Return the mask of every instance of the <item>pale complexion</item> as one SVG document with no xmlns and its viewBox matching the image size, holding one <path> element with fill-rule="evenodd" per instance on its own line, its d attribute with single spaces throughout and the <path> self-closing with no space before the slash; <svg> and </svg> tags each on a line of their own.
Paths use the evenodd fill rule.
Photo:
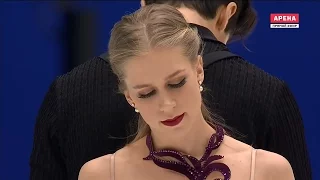
<svg viewBox="0 0 320 180">
<path fill-rule="evenodd" d="M 126 76 L 125 80 L 127 87 L 125 94 L 129 104 L 134 103 L 136 108 L 139 110 L 145 121 L 151 128 L 156 149 L 167 148 L 171 148 L 193 156 L 199 158 L 204 153 L 204 149 L 211 135 L 215 131 L 204 120 L 200 110 L 201 100 L 201 93 L 199 90 L 199 81 L 202 82 L 204 77 L 201 57 L 199 57 L 192 63 L 182 52 L 182 48 L 169 48 L 155 49 L 144 55 L 133 58 L 126 63 L 124 69 Z M 115 161 L 115 180 L 125 180 L 129 179 L 138 180 L 161 180 L 165 179 L 186 180 L 185 176 L 175 172 L 158 167 L 151 161 L 146 161 L 142 159 L 150 153 L 145 145 L 145 137 L 136 142 L 125 147 L 116 152 Z M 218 150 L 212 152 L 212 154 L 218 154 L 226 157 L 221 161 L 230 167 L 232 174 L 231 179 L 235 180 L 240 179 L 250 179 L 251 165 L 251 157 L 252 147 L 227 136 Z M 281 156 L 267 151 L 258 150 L 256 156 L 255 175 L 255 179 L 264 180 L 290 180 L 294 179 L 291 167 L 287 160 Z M 79 176 L 79 180 L 106 180 L 110 179 L 110 154 L 87 162 L 81 169 Z M 168 127 L 161 124 L 162 120 L 175 116 L 183 112 L 187 113 L 184 119 L 178 126 L 172 127 Z M 210 179 L 221 177 L 220 173 L 213 173 L 207 178 Z M 143 84 L 148 85 L 138 89 L 133 87 Z M 172 74 L 176 75 L 168 78 Z M 177 86 L 175 85 L 184 82 Z"/>
</svg>

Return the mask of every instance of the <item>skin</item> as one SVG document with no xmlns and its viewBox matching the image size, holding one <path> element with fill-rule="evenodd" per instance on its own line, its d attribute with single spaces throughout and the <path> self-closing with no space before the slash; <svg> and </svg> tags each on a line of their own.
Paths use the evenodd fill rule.
<svg viewBox="0 0 320 180">
<path fill-rule="evenodd" d="M 159 149 L 168 148 L 177 150 L 182 153 L 191 155 L 199 159 L 203 154 L 211 134 L 215 132 L 204 120 L 200 110 L 201 98 L 201 94 L 199 87 L 204 78 L 201 56 L 192 63 L 187 57 L 183 56 L 182 49 L 180 47 L 167 49 L 154 49 L 145 55 L 136 57 L 127 62 L 124 68 L 126 76 L 125 80 L 127 88 L 124 94 L 129 104 L 134 106 L 142 116 L 147 124 L 151 127 L 155 150 Z M 146 180 L 153 179 L 158 180 L 169 179 L 182 180 L 187 178 L 181 174 L 158 167 L 151 161 L 141 160 L 149 154 L 149 152 L 145 144 L 145 137 L 121 149 L 116 152 L 115 165 L 115 176 L 117 180 L 126 179 L 133 179 Z M 231 179 L 250 179 L 252 147 L 225 135 L 225 138 L 220 147 L 211 153 L 226 156 L 221 161 L 230 167 L 232 174 Z M 255 179 L 264 180 L 293 180 L 294 176 L 289 162 L 283 157 L 274 153 L 262 150 L 257 150 L 256 156 L 255 175 Z M 229 20 L 236 11 L 237 6 L 233 2 L 226 6 L 218 9 L 216 18 L 209 20 L 205 20 L 194 10 L 183 7 L 178 9 L 184 16 L 188 22 L 198 24 L 206 27 L 213 32 L 218 40 L 226 44 L 230 36 L 225 30 Z M 106 155 L 87 162 L 81 169 L 79 175 L 79 180 L 106 180 L 110 179 L 110 159 L 111 155 Z M 181 114 L 185 113 L 184 119 L 178 126 L 172 127 L 164 126 L 161 121 Z M 186 77 L 184 85 L 179 88 L 172 88 L 172 84 L 178 84 L 182 82 Z M 213 179 L 222 176 L 218 173 L 213 173 L 206 179 Z M 138 97 L 151 92 L 152 96 L 145 98 Z M 147 84 L 149 85 L 138 89 L 133 87 L 142 84 Z M 175 76 L 166 78 L 179 70 L 184 70 Z M 144 1 L 141 1 L 141 5 L 144 6 Z"/>
<path fill-rule="evenodd" d="M 200 109 L 202 99 L 201 98 L 200 86 L 199 81 L 202 82 L 204 77 L 201 57 L 199 56 L 191 63 L 190 59 L 184 56 L 180 47 L 149 50 L 147 54 L 130 59 L 124 66 L 125 78 L 127 89 L 124 94 L 129 104 L 134 104 L 151 129 L 154 143 L 156 149 L 169 148 L 177 150 L 185 154 L 191 155 L 199 159 L 203 155 L 206 146 L 211 135 L 215 132 L 213 128 L 205 122 Z M 166 179 L 184 180 L 187 179 L 184 175 L 168 170 L 159 167 L 151 161 L 142 160 L 150 153 L 145 144 L 145 137 L 136 142 L 124 147 L 116 152 L 115 159 L 115 176 L 117 180 L 134 179 L 144 180 L 157 179 L 161 180 Z M 220 162 L 227 164 L 231 170 L 232 174 L 231 179 L 250 179 L 252 147 L 234 139 L 226 135 L 220 147 L 211 153 L 225 156 Z M 255 172 L 255 179 L 264 180 L 290 180 L 294 179 L 291 167 L 287 160 L 281 156 L 273 153 L 262 150 L 257 150 Z M 107 155 L 92 160 L 88 162 L 80 169 L 79 180 L 106 180 L 110 179 L 110 159 L 111 155 Z M 174 127 L 164 126 L 161 121 L 179 115 L 184 112 L 185 114 L 183 121 L 178 125 Z M 207 179 L 222 178 L 221 174 L 214 172 Z M 184 82 L 179 88 L 173 88 L 172 85 L 181 83 Z M 154 92 L 147 98 L 141 98 L 141 96 L 149 93 Z M 168 77 L 179 70 L 184 70 L 174 76 Z M 134 87 L 143 84 L 148 85 L 138 89 Z"/>
</svg>

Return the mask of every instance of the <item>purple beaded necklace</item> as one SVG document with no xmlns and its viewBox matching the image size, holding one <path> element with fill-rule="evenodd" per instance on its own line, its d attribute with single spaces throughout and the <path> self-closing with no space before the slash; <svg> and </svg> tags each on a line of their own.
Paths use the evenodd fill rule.
<svg viewBox="0 0 320 180">
<path fill-rule="evenodd" d="M 175 171 L 182 174 L 186 176 L 191 180 L 205 180 L 212 172 L 217 171 L 221 173 L 224 177 L 224 180 L 230 180 L 231 172 L 228 166 L 222 163 L 216 162 L 217 163 L 212 162 L 224 158 L 220 155 L 216 155 L 210 156 L 210 155 L 213 150 L 218 148 L 221 144 L 224 138 L 224 133 L 223 128 L 217 126 L 216 133 L 212 135 L 209 141 L 204 154 L 200 160 L 196 159 L 196 158 L 189 155 L 183 155 L 176 151 L 168 149 L 158 151 L 154 151 L 152 139 L 149 134 L 146 139 L 146 144 L 149 149 L 150 153 L 147 157 L 143 158 L 145 160 L 152 160 L 158 166 L 167 169 Z M 172 161 L 162 160 L 156 157 L 163 157 L 165 156 L 174 158 L 179 161 Z M 192 164 L 191 166 L 186 159 Z M 222 180 L 220 179 L 214 179 L 217 180 Z"/>
</svg>

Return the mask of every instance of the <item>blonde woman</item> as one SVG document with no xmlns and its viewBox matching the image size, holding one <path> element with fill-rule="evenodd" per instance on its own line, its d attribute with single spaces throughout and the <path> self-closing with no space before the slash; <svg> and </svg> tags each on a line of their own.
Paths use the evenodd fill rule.
<svg viewBox="0 0 320 180">
<path fill-rule="evenodd" d="M 201 40 L 198 34 L 186 21 L 180 12 L 173 7 L 166 5 L 148 5 L 132 14 L 123 17 L 113 28 L 109 44 L 109 58 L 112 70 L 117 75 L 119 82 L 119 88 L 134 111 L 139 114 L 139 128 L 135 139 L 123 148 L 113 153 L 89 161 L 82 167 L 79 176 L 79 180 L 168 180 L 181 180 L 185 179 L 196 180 L 212 179 L 237 180 L 293 180 L 294 176 L 290 165 L 286 159 L 279 155 L 271 152 L 255 149 L 225 134 L 223 128 L 215 123 L 203 102 L 202 96 L 204 76 L 202 57 L 198 54 L 201 46 Z"/>
</svg>

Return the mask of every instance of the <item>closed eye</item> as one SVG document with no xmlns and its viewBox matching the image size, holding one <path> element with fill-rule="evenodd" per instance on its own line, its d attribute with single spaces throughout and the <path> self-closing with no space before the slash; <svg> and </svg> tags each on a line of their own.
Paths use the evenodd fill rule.
<svg viewBox="0 0 320 180">
<path fill-rule="evenodd" d="M 179 88 L 183 86 L 186 82 L 186 78 L 184 78 L 184 79 L 179 82 L 180 83 L 174 84 L 169 84 L 167 85 L 171 88 Z M 139 94 L 139 96 L 137 97 L 142 98 L 148 98 L 155 94 L 156 92 L 157 91 L 153 90 L 152 91 L 146 94 Z"/>
<path fill-rule="evenodd" d="M 169 87 L 175 88 L 179 88 L 183 86 L 186 82 L 186 78 L 183 79 L 183 80 L 176 84 L 168 84 Z"/>
<path fill-rule="evenodd" d="M 155 90 L 154 90 L 149 93 L 145 94 L 141 94 L 137 97 L 142 98 L 147 98 L 155 94 Z"/>
</svg>

